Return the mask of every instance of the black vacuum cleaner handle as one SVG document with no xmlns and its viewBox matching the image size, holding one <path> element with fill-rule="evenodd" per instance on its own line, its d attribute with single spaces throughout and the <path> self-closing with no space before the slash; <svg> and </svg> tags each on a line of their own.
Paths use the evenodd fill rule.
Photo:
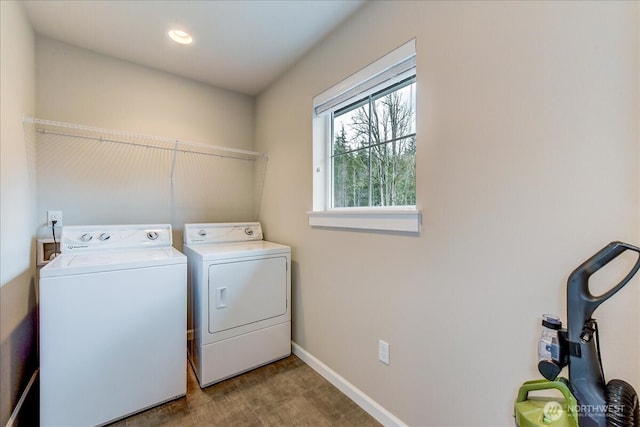
<svg viewBox="0 0 640 427">
<path fill-rule="evenodd" d="M 606 387 L 605 380 L 600 361 L 599 350 L 592 336 L 596 331 L 595 323 L 592 319 L 593 313 L 600 304 L 607 300 L 627 284 L 640 268 L 640 255 L 629 273 L 618 283 L 606 292 L 596 296 L 589 291 L 589 277 L 599 270 L 624 252 L 630 250 L 640 254 L 640 248 L 621 242 L 612 242 L 594 255 L 573 271 L 569 277 L 567 287 L 567 332 L 569 344 L 569 379 L 570 387 L 579 404 L 587 408 L 603 408 L 607 406 Z M 607 427 L 607 418 L 604 411 L 595 410 L 584 413 L 579 423 L 581 427 Z"/>
<path fill-rule="evenodd" d="M 631 270 L 619 283 L 606 292 L 601 295 L 595 296 L 590 292 L 588 281 L 589 277 L 627 250 L 631 250 L 640 254 L 640 248 L 623 242 L 612 242 L 590 258 L 572 272 L 568 281 L 568 293 L 575 297 L 579 297 L 586 305 L 585 309 L 589 312 L 588 317 L 582 319 L 583 322 L 590 318 L 594 310 L 603 302 L 607 300 L 627 284 L 640 268 L 640 256 Z"/>
</svg>

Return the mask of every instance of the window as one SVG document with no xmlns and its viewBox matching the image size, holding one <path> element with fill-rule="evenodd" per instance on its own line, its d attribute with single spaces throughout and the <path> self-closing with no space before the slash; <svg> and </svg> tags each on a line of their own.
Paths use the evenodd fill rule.
<svg viewBox="0 0 640 427">
<path fill-rule="evenodd" d="M 309 223 L 313 226 L 322 226 L 412 232 L 420 232 L 420 213 L 416 208 L 416 93 L 415 40 L 412 40 L 345 80 L 314 98 L 314 202 L 313 211 L 309 213 Z"/>
</svg>

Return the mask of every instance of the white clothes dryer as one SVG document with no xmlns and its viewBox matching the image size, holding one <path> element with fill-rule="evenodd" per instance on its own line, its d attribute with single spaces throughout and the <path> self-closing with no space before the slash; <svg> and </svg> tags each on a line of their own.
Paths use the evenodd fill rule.
<svg viewBox="0 0 640 427">
<path fill-rule="evenodd" d="M 291 247 L 264 241 L 260 222 L 242 223 L 184 224 L 184 252 L 187 256 L 189 265 L 188 281 L 191 294 L 188 311 L 194 328 L 193 338 L 188 344 L 190 360 L 201 387 L 207 386 L 290 355 L 291 351 Z"/>
<path fill-rule="evenodd" d="M 107 226 L 64 226 L 61 237 L 61 254 L 40 269 L 40 424 L 44 426 L 102 425 L 186 394 L 186 346 L 187 258 L 172 247 L 171 225 L 111 225 Z"/>
</svg>

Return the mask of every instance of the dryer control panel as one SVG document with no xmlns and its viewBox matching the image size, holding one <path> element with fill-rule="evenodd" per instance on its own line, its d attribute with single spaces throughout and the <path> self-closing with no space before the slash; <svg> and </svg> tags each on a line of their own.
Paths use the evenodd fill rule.
<svg viewBox="0 0 640 427">
<path fill-rule="evenodd" d="M 184 244 L 188 245 L 201 244 L 211 244 L 236 242 L 257 241 L 262 240 L 263 236 L 261 226 L 259 222 L 247 222 L 245 223 L 217 223 L 195 224 L 185 224 L 184 229 Z"/>
<path fill-rule="evenodd" d="M 151 225 L 114 225 L 92 226 L 63 226 L 60 247 L 62 253 L 74 253 L 98 250 L 121 249 L 137 249 L 159 247 L 172 247 L 172 239 L 171 224 L 155 224 Z"/>
</svg>

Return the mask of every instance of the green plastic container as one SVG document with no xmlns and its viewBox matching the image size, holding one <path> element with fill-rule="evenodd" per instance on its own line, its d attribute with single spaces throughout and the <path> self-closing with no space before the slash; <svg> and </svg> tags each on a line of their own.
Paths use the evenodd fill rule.
<svg viewBox="0 0 640 427">
<path fill-rule="evenodd" d="M 578 427 L 577 402 L 568 387 L 564 379 L 553 381 L 544 379 L 525 382 L 520 388 L 514 407 L 516 425 L 520 427 Z M 564 399 L 545 397 L 529 396 L 529 392 L 550 389 L 555 389 L 561 392 Z"/>
</svg>

